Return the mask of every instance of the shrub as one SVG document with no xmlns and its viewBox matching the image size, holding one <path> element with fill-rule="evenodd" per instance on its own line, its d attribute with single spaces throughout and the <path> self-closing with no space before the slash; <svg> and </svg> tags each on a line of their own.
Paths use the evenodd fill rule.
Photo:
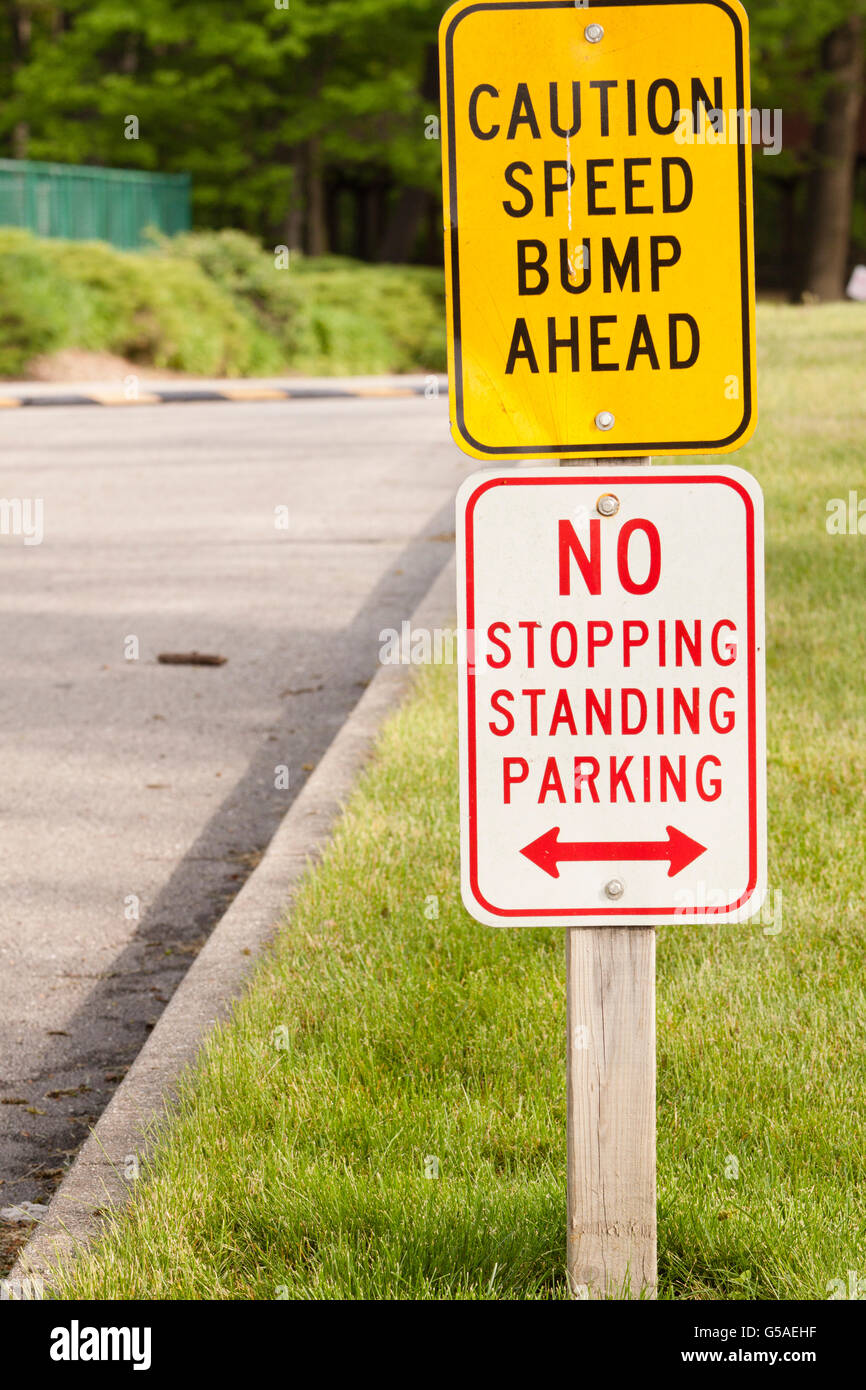
<svg viewBox="0 0 866 1390">
<path fill-rule="evenodd" d="M 265 330 L 278 340 L 287 361 L 294 370 L 319 373 L 392 372 L 445 369 L 444 292 L 441 272 L 426 268 L 370 265 L 339 257 L 311 259 L 292 253 L 289 269 L 277 269 L 273 252 L 263 251 L 256 241 L 242 232 L 230 231 L 190 233 L 159 244 L 176 256 L 186 257 L 247 304 Z"/>
<path fill-rule="evenodd" d="M 79 290 L 63 276 L 26 234 L 2 229 L 0 233 L 0 375 L 11 376 L 24 375 L 29 361 L 35 356 L 64 346 L 85 309 Z"/>
<path fill-rule="evenodd" d="M 153 245 L 139 252 L 122 251 L 103 243 L 37 239 L 27 232 L 0 228 L 0 374 L 23 374 L 31 357 L 67 346 L 112 352 L 137 363 L 198 374 L 236 376 L 293 371 L 324 374 L 441 370 L 445 364 L 443 288 L 439 272 L 416 268 L 367 265 L 336 257 L 309 260 L 293 255 L 289 270 L 277 269 L 274 255 L 244 233 L 233 231 L 190 233 L 171 239 L 156 236 Z"/>
<path fill-rule="evenodd" d="M 63 274 L 86 293 L 88 317 L 76 326 L 75 345 L 95 350 L 106 349 L 139 363 L 194 373 L 232 376 L 275 369 L 281 357 L 278 350 L 234 297 L 195 266 L 162 252 L 129 253 L 100 243 L 64 242 L 57 258 Z"/>
</svg>

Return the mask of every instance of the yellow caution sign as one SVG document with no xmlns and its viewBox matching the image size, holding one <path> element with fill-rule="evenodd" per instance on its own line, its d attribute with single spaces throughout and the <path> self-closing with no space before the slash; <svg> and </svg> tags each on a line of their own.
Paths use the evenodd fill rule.
<svg viewBox="0 0 866 1390">
<path fill-rule="evenodd" d="M 746 441 L 755 425 L 754 317 L 750 109 L 747 17 L 738 0 L 685 0 L 681 3 L 576 3 L 572 0 L 461 1 L 446 11 L 440 30 L 445 233 L 452 430 L 461 449 L 478 458 L 625 456 L 733 451 Z"/>
</svg>

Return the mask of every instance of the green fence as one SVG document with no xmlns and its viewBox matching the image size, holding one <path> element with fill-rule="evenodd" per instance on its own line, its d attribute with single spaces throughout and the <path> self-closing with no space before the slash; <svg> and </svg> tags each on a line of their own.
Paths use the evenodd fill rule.
<svg viewBox="0 0 866 1390">
<path fill-rule="evenodd" d="M 149 226 L 170 235 L 190 229 L 190 176 L 186 174 L 158 174 L 131 170 L 0 159 L 0 225 L 25 227 L 41 236 L 105 241 L 122 248 L 140 247 Z"/>
</svg>

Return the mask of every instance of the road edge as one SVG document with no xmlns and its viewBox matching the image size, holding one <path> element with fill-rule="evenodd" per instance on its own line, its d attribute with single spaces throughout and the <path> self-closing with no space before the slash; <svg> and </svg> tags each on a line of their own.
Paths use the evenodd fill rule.
<svg viewBox="0 0 866 1390">
<path fill-rule="evenodd" d="M 261 861 L 217 925 L 170 1000 L 138 1056 L 77 1155 L 43 1217 L 6 1279 L 6 1288 L 23 1287 L 32 1298 L 36 1279 L 49 1291 L 52 1271 L 73 1261 L 100 1232 L 102 1214 L 128 1201 L 132 1182 L 124 1175 L 148 1150 L 155 1122 L 167 1113 L 178 1078 L 194 1061 L 212 1029 L 229 1016 L 294 896 L 307 868 L 319 858 L 389 715 L 404 701 L 414 669 L 409 665 L 382 665 L 279 825 Z M 455 562 L 453 556 L 445 565 L 410 618 L 412 630 L 452 627 L 455 608 Z"/>
<path fill-rule="evenodd" d="M 129 395 L 123 386 L 115 383 L 63 387 L 59 382 L 54 390 L 41 383 L 35 383 L 28 389 L 6 387 L 0 381 L 0 409 L 25 409 L 39 407 L 119 406 L 210 403 L 214 402 L 241 403 L 272 401 L 307 401 L 364 398 L 426 397 L 431 393 L 447 395 L 448 381 L 439 372 L 421 376 L 416 373 L 402 380 L 397 376 L 342 378 L 323 384 L 321 379 L 299 379 L 288 385 L 274 379 L 236 379 L 208 384 L 192 382 L 165 385 L 147 381 L 139 382 Z"/>
</svg>

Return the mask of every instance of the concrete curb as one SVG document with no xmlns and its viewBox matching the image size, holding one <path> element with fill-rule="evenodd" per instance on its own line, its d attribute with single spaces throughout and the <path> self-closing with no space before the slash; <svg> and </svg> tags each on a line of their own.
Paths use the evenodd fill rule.
<svg viewBox="0 0 866 1390">
<path fill-rule="evenodd" d="M 267 383 L 249 382 L 235 385 L 228 383 L 222 386 L 186 386 L 168 387 L 141 385 L 135 395 L 128 395 L 115 387 L 95 387 L 90 389 L 49 392 L 12 392 L 0 395 L 0 409 L 61 406 L 128 406 L 182 403 L 227 402 L 240 403 L 249 402 L 370 398 L 425 397 L 428 387 L 424 384 L 396 384 L 345 386 L 332 385 L 322 386 L 309 385 L 283 386 Z M 447 379 L 431 374 L 442 394 L 447 393 Z"/>
<path fill-rule="evenodd" d="M 386 718 L 402 701 L 410 683 L 412 667 L 382 665 L 279 826 L 263 858 L 213 932 L 169 1002 L 144 1047 L 86 1141 L 53 1198 L 47 1212 L 8 1276 L 10 1283 L 41 1277 L 49 1288 L 51 1270 L 68 1263 L 100 1232 L 100 1211 L 127 1202 L 131 1190 L 123 1171 L 129 1156 L 145 1153 L 154 1121 L 165 1113 L 180 1073 L 193 1062 L 213 1026 L 228 1016 L 310 863 L 320 855 Z M 447 563 L 412 616 L 412 627 L 432 630 L 452 625 L 455 608 L 454 559 Z"/>
</svg>

